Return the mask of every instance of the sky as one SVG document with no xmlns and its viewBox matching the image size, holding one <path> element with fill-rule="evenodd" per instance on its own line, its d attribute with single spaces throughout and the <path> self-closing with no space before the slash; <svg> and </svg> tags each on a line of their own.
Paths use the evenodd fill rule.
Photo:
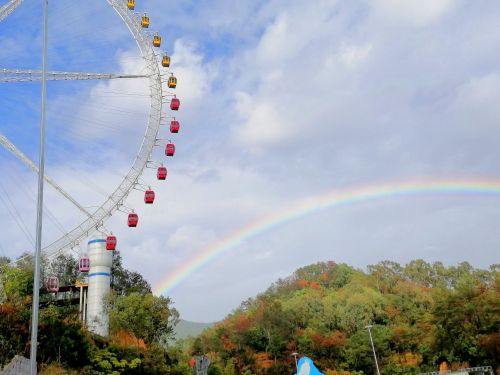
<svg viewBox="0 0 500 375">
<path fill-rule="evenodd" d="M 303 202 L 331 192 L 426 181 L 457 180 L 500 182 L 500 106 L 500 29 L 498 25 L 499 3 L 494 1 L 434 0 L 319 0 L 312 2 L 288 0 L 244 0 L 180 1 L 138 0 L 136 10 L 150 15 L 151 29 L 162 35 L 162 48 L 172 55 L 171 71 L 178 77 L 180 133 L 174 136 L 161 129 L 160 138 L 174 141 L 177 154 L 169 161 L 158 147 L 153 158 L 169 167 L 168 180 L 159 183 L 152 168 L 145 171 L 141 181 L 156 190 L 155 204 L 145 207 L 142 191 L 134 191 L 125 204 L 139 213 L 139 227 L 127 229 L 125 212 L 118 212 L 105 224 L 118 238 L 118 246 L 126 267 L 141 272 L 156 290 L 172 298 L 183 319 L 205 322 L 220 320 L 246 299 L 264 291 L 272 282 L 291 274 L 295 269 L 319 261 L 345 262 L 359 269 L 386 259 L 404 263 L 420 258 L 452 265 L 465 260 L 482 269 L 500 261 L 500 196 L 480 194 L 418 194 L 363 201 L 316 211 L 240 241 L 190 273 L 173 288 L 158 290 L 165 280 L 208 249 L 263 218 L 283 213 Z M 48 86 L 46 172 L 89 210 L 95 209 L 116 187 L 136 156 L 147 121 L 149 99 L 146 79 L 83 82 L 50 82 Z M 49 70 L 138 73 L 144 70 L 139 52 L 126 27 L 105 2 L 75 2 L 67 0 L 50 4 L 49 33 Z M 15 257 L 34 248 L 36 177 L 5 150 L 0 150 L 0 207 L 4 213 L 4 225 L 0 233 L 0 255 Z M 36 83 L 0 83 L 0 131 L 37 162 L 40 85 Z M 0 25 L 0 68 L 41 69 L 40 1 L 27 0 Z M 84 216 L 46 186 L 43 244 L 48 244 L 84 220 Z M 75 257 L 85 249 L 74 249 Z"/>
</svg>

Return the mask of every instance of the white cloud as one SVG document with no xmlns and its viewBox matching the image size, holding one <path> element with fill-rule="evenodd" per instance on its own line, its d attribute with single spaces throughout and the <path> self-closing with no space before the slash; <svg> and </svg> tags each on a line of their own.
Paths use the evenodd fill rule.
<svg viewBox="0 0 500 375">
<path fill-rule="evenodd" d="M 383 18 L 392 22 L 399 23 L 408 24 L 416 26 L 423 26 L 429 23 L 434 22 L 458 5 L 462 1 L 458 0 L 374 0 L 372 6 L 376 12 Z"/>
<path fill-rule="evenodd" d="M 240 92 L 236 94 L 236 107 L 238 116 L 241 122 L 234 130 L 236 140 L 244 144 L 256 145 L 256 146 L 272 144 L 295 135 L 295 131 L 288 121 L 279 113 L 276 103 L 271 99 L 265 99 L 258 102 L 249 94 Z"/>
<path fill-rule="evenodd" d="M 175 93 L 184 100 L 189 101 L 200 99 L 209 94 L 211 83 L 214 78 L 214 70 L 203 64 L 203 56 L 196 51 L 196 46 L 192 43 L 179 39 L 174 43 L 174 51 L 172 57 L 172 70 L 178 78 L 178 86 L 175 90 Z"/>
<path fill-rule="evenodd" d="M 293 30 L 289 29 L 289 18 L 286 13 L 282 13 L 267 29 L 262 37 L 255 53 L 255 57 L 259 62 L 260 64 L 281 63 L 285 59 L 290 59 L 295 55 L 297 50 L 300 46 L 295 45 L 294 41 L 295 41 Z"/>
<path fill-rule="evenodd" d="M 498 2 L 460 8 L 457 1 L 314 1 L 243 2 L 235 12 L 226 12 L 231 5 L 227 0 L 215 0 L 208 5 L 182 7 L 168 2 L 158 4 L 154 17 L 169 51 L 173 53 L 171 70 L 180 79 L 176 92 L 183 102 L 177 115 L 181 122 L 181 132 L 173 137 L 164 128 L 160 138 L 172 137 L 179 148 L 174 158 L 166 159 L 161 149 L 154 150 L 154 159 L 166 163 L 170 174 L 165 182 L 155 181 L 154 170 L 148 169 L 141 178 L 158 193 L 153 206 L 144 206 L 142 192 L 134 190 L 126 203 L 141 215 L 136 229 L 126 227 L 126 214 L 118 212 L 106 224 L 118 237 L 125 265 L 144 274 L 153 284 L 173 272 L 216 241 L 272 212 L 278 214 L 297 202 L 337 188 L 369 185 L 382 181 L 428 177 L 493 178 L 500 175 L 498 141 L 499 69 L 494 52 L 500 40 L 495 14 L 500 10 Z M 331 259 L 348 262 L 358 267 L 386 258 L 403 261 L 417 257 L 453 261 L 465 259 L 482 266 L 490 262 L 500 239 L 493 225 L 500 220 L 495 198 L 438 197 L 400 199 L 339 207 L 278 227 L 241 243 L 182 282 L 172 295 L 184 318 L 204 320 L 219 319 L 245 298 L 264 290 L 273 280 L 313 261 Z M 148 88 L 133 81 L 111 81 L 61 93 L 59 103 L 49 105 L 52 120 L 60 120 L 60 132 L 49 136 L 49 173 L 85 205 L 97 205 L 111 192 L 132 162 L 146 124 L 127 112 L 147 112 L 147 97 L 128 95 Z M 110 59 L 122 71 L 138 71 L 136 53 L 123 43 L 109 43 Z M 65 226 L 79 220 L 77 212 L 50 192 L 46 202 Z M 26 243 L 10 221 L 1 245 Z M 36 150 L 35 130 L 18 128 L 19 138 L 33 137 L 26 149 Z M 27 220 L 32 220 L 33 205 L 25 201 L 18 208 Z M 59 234 L 53 224 L 48 224 L 47 240 Z M 24 98 L 24 92 L 9 89 L 9 98 Z M 71 146 L 57 142 L 65 133 L 68 129 Z M 10 122 L 7 109 L 1 107 L 0 114 Z M 13 170 L 2 158 L 0 167 Z M 18 184 L 14 178 L 10 189 L 14 192 Z M 35 178 L 23 180 L 31 187 Z M 25 100 L 17 113 L 24 114 Z"/>
<path fill-rule="evenodd" d="M 484 134 L 498 128 L 500 121 L 500 108 L 497 104 L 500 99 L 500 74 L 490 74 L 480 77 L 475 77 L 471 79 L 457 88 L 455 99 L 449 109 L 458 125 L 469 129 L 474 134 Z"/>
<path fill-rule="evenodd" d="M 367 59 L 371 51 L 373 46 L 368 43 L 368 44 L 356 46 L 354 45 L 349 46 L 347 45 L 342 46 L 340 53 L 340 58 L 343 63 L 348 66 L 354 66 L 357 64 L 362 62 Z"/>
<path fill-rule="evenodd" d="M 255 254 L 254 256 L 256 260 L 266 260 L 270 258 L 273 254 L 273 252 L 271 251 L 266 251 L 264 252 L 260 252 Z"/>
<path fill-rule="evenodd" d="M 208 243 L 215 241 L 215 234 L 211 231 L 204 230 L 196 225 L 181 225 L 174 233 L 169 236 L 166 244 L 169 248 L 179 250 L 191 249 L 195 249 L 200 248 Z"/>
</svg>

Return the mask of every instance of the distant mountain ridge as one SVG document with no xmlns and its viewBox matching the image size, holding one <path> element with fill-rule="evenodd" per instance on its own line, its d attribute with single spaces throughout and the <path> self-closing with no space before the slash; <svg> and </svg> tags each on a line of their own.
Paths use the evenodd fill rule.
<svg viewBox="0 0 500 375">
<path fill-rule="evenodd" d="M 175 335 L 175 339 L 183 339 L 192 336 L 197 336 L 202 333 L 206 329 L 212 327 L 215 323 L 205 323 L 193 322 L 181 319 L 174 329 Z"/>
</svg>

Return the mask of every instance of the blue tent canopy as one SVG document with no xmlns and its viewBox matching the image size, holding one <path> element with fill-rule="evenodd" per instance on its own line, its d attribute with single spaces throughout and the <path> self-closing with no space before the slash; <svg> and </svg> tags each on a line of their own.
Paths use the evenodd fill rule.
<svg viewBox="0 0 500 375">
<path fill-rule="evenodd" d="M 311 359 L 307 357 L 301 357 L 298 363 L 298 372 L 294 375 L 325 375 L 319 371 L 316 367 Z"/>
</svg>

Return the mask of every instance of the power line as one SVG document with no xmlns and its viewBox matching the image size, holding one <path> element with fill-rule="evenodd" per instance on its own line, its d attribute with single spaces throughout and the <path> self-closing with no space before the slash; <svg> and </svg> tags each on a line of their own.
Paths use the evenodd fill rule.
<svg viewBox="0 0 500 375">
<path fill-rule="evenodd" d="M 35 241 L 33 237 L 29 231 L 21 216 L 15 206 L 10 199 L 9 195 L 0 182 L 0 189 L 2 190 L 2 194 L 0 194 L 0 199 L 18 226 L 24 234 L 33 247 L 35 245 Z M 4 198 L 5 196 L 11 205 L 10 207 L 5 200 Z"/>
</svg>

